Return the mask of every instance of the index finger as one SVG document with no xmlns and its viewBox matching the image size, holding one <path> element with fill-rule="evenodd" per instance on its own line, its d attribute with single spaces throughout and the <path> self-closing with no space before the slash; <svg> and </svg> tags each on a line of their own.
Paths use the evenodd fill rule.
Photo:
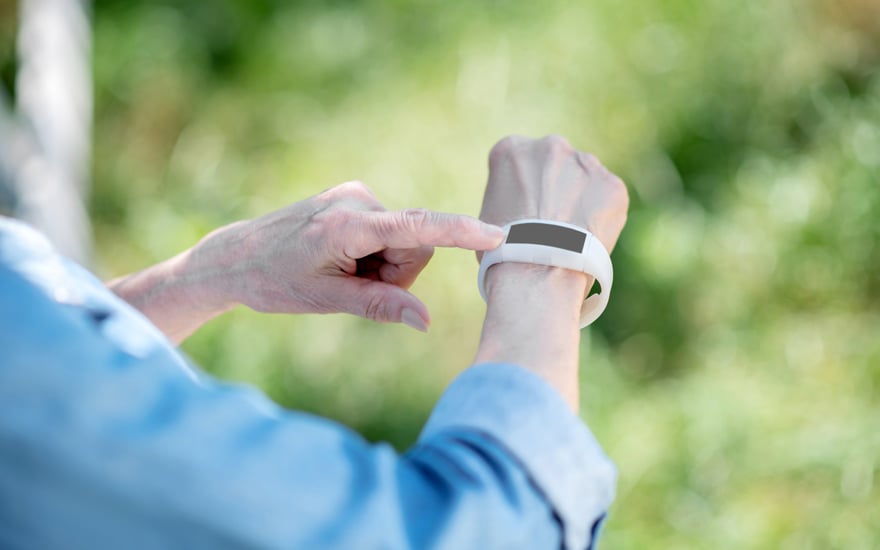
<svg viewBox="0 0 880 550">
<path fill-rule="evenodd" d="M 422 246 L 456 247 L 475 251 L 490 250 L 500 245 L 505 233 L 500 227 L 485 223 L 475 218 L 464 215 L 436 212 L 424 209 L 407 209 L 406 210 L 379 212 L 362 212 L 358 217 L 354 229 L 345 246 L 344 251 L 349 258 L 360 258 L 387 248 L 416 248 Z"/>
</svg>

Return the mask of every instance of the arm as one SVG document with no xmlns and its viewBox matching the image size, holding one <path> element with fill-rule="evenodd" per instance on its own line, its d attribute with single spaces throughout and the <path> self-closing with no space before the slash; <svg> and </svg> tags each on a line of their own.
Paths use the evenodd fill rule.
<svg viewBox="0 0 880 550">
<path fill-rule="evenodd" d="M 339 425 L 306 415 L 284 411 L 254 390 L 221 384 L 191 370 L 143 318 L 105 290 L 90 275 L 50 257 L 35 257 L 33 242 L 8 254 L 18 265 L 0 267 L 0 286 L 9 298 L 0 302 L 0 345 L 0 526 L 0 546 L 53 547 L 83 546 L 321 548 L 584 548 L 590 545 L 613 495 L 614 469 L 583 424 L 560 397 L 574 381 L 567 368 L 557 371 L 548 357 L 564 366 L 574 357 L 567 337 L 559 349 L 515 345 L 525 337 L 546 336 L 538 326 L 510 324 L 507 314 L 540 314 L 537 298 L 505 297 L 505 265 L 493 267 L 489 312 L 478 359 L 520 364 L 485 363 L 468 369 L 444 392 L 414 449 L 402 456 L 381 445 L 371 445 Z M 57 303 L 60 288 L 83 299 Z M 543 283 L 555 292 L 553 273 Z M 355 241 L 353 254 L 367 245 Z M 5 244 L 0 230 L 0 259 Z"/>
<path fill-rule="evenodd" d="M 532 439 L 536 428 L 522 425 L 497 438 L 473 426 L 492 423 L 499 410 L 525 409 L 559 415 L 557 399 L 550 388 L 502 369 L 472 369 L 443 396 L 452 409 L 434 413 L 433 426 L 409 452 L 400 456 L 386 445 L 372 445 L 338 424 L 308 415 L 283 410 L 253 389 L 220 383 L 187 367 L 181 356 L 153 331 L 141 316 L 99 287 L 100 283 L 78 269 L 57 267 L 48 282 L 42 272 L 16 274 L 0 264 L 0 284 L 10 299 L 0 301 L 0 326 L 15 327 L 0 334 L 0 505 L 0 547 L 253 548 L 415 548 L 560 548 L 562 532 L 544 494 L 508 448 L 511 436 Z M 465 410 L 454 403 L 499 383 L 511 391 L 479 396 L 482 406 L 461 423 L 453 415 Z M 57 304 L 53 290 L 60 287 L 83 290 L 84 304 Z M 39 262 L 24 262 L 25 271 Z M 102 311 L 99 320 L 88 311 Z"/>
<path fill-rule="evenodd" d="M 431 321 L 426 306 L 407 290 L 433 255 L 433 246 L 454 246 L 474 250 L 486 250 L 498 245 L 503 235 L 501 229 L 469 217 L 416 209 L 388 212 L 361 182 L 349 182 L 257 219 L 238 222 L 214 231 L 192 248 L 175 257 L 140 272 L 108 283 L 110 289 L 143 313 L 173 341 L 178 344 L 208 320 L 242 303 L 260 312 L 287 313 L 350 313 L 383 322 L 402 322 L 424 332 Z"/>
<path fill-rule="evenodd" d="M 586 275 L 553 268 L 516 264 L 499 264 L 490 270 L 487 281 L 489 296 L 487 314 L 475 366 L 464 372 L 448 389 L 436 407 L 417 444 L 408 454 L 398 458 L 382 447 L 370 448 L 330 429 L 319 438 L 307 424 L 290 417 L 279 422 L 277 432 L 294 434 L 285 445 L 308 444 L 315 465 L 305 478 L 293 477 L 291 465 L 311 454 L 260 446 L 249 448 L 245 454 L 264 467 L 283 454 L 283 465 L 265 472 L 271 486 L 256 478 L 246 482 L 262 486 L 261 495 L 271 502 L 292 490 L 310 500 L 307 524 L 284 524 L 314 546 L 350 546 L 353 540 L 371 540 L 366 546 L 434 547 L 445 548 L 476 547 L 583 548 L 591 545 L 614 495 L 615 469 L 576 414 L 578 403 L 578 312 L 590 281 Z M 627 202 L 625 188 L 594 159 L 576 152 L 561 138 L 533 140 L 514 138 L 501 141 L 490 156 L 490 177 L 481 218 L 497 225 L 528 216 L 556 219 L 588 227 L 610 250 L 624 224 Z M 254 535 L 239 521 L 242 511 L 223 518 L 223 527 L 244 537 Z M 197 510 L 211 488 L 208 480 L 193 493 L 191 506 Z M 332 502 L 348 502 L 345 513 L 334 505 L 318 506 L 312 495 L 333 495 Z M 200 452 L 225 456 L 198 443 L 191 451 L 196 459 L 212 465 Z M 199 532 L 216 523 L 216 518 L 200 516 L 203 524 L 192 526 Z M 388 515 L 388 510 L 403 510 L 405 515 Z M 316 531 L 336 538 L 316 539 Z M 375 539 L 377 526 L 382 525 L 381 539 Z M 189 442 L 197 432 L 190 432 L 185 438 Z M 324 447 L 320 440 L 338 444 Z"/>
<path fill-rule="evenodd" d="M 592 279 L 584 274 L 557 268 L 504 262 L 490 268 L 487 277 L 487 313 L 474 367 L 462 374 L 438 404 L 423 434 L 429 435 L 466 425 L 502 443 L 519 461 L 550 504 L 559 522 L 565 548 L 593 547 L 598 529 L 613 498 L 616 470 L 576 414 L 578 409 L 579 311 Z M 594 157 L 574 150 L 564 139 L 552 136 L 537 141 L 513 136 L 498 143 L 490 155 L 490 174 L 480 218 L 499 225 L 524 218 L 538 218 L 564 221 L 588 228 L 611 251 L 625 223 L 628 199 L 624 184 L 602 167 Z M 494 406 L 488 399 L 506 399 L 507 406 L 488 414 L 485 409 Z"/>
<path fill-rule="evenodd" d="M 524 218 L 538 218 L 568 222 L 589 229 L 611 252 L 625 223 L 629 200 L 624 183 L 603 167 L 595 157 L 575 150 L 562 138 L 552 135 L 538 141 L 512 135 L 499 142 L 489 156 L 490 174 L 480 219 L 500 225 Z M 585 274 L 553 267 L 513 263 L 492 266 L 486 276 L 488 295 L 487 311 L 476 362 L 499 361 L 514 363 L 539 375 L 555 387 L 574 411 L 578 411 L 578 355 L 580 340 L 578 321 L 580 306 L 594 280 Z"/>
<path fill-rule="evenodd" d="M 578 412 L 579 320 L 580 306 L 594 280 L 586 274 L 559 268 L 516 263 L 503 263 L 490 268 L 487 274 L 487 313 L 475 362 L 507 362 L 519 365 L 539 375 L 559 391 L 573 411 Z M 629 197 L 623 182 L 604 168 L 594 156 L 574 150 L 562 137 L 549 136 L 537 141 L 512 135 L 499 142 L 490 154 L 490 173 L 481 214 L 483 221 L 500 225 L 524 218 L 536 218 L 568 222 L 590 229 L 611 252 L 625 223 Z"/>
<path fill-rule="evenodd" d="M 579 324 L 580 304 L 586 292 L 588 278 L 585 274 L 547 266 L 507 263 L 492 267 L 487 281 L 488 295 L 487 313 L 475 363 L 497 362 L 515 364 L 536 373 L 556 388 L 574 412 L 579 409 L 578 379 L 580 331 Z"/>
<path fill-rule="evenodd" d="M 224 300 L 221 294 L 215 290 L 229 274 L 219 266 L 212 268 L 201 268 L 195 263 L 199 252 L 197 247 L 185 251 L 174 257 L 136 273 L 109 281 L 106 286 L 118 296 L 140 311 L 174 343 L 180 343 L 209 320 L 235 307 L 235 303 L 230 296 Z"/>
</svg>

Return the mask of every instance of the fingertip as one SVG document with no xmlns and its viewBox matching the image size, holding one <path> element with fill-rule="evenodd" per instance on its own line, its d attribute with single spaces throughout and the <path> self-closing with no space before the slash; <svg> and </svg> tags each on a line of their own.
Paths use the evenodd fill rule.
<svg viewBox="0 0 880 550">
<path fill-rule="evenodd" d="M 413 309 L 406 307 L 401 311 L 401 322 L 406 325 L 414 329 L 425 333 L 428 331 L 429 321 L 422 318 L 422 316 Z"/>
<path fill-rule="evenodd" d="M 421 332 L 427 332 L 431 320 L 427 307 L 424 303 L 411 293 L 405 291 L 401 305 L 400 312 L 400 322 Z"/>
<path fill-rule="evenodd" d="M 499 245 L 505 235 L 505 231 L 502 227 L 492 224 L 481 222 L 482 226 L 482 231 L 484 235 L 491 238 L 497 241 Z"/>
<path fill-rule="evenodd" d="M 454 247 L 476 251 L 484 251 L 499 247 L 507 232 L 501 227 L 491 224 L 470 216 L 462 215 L 458 217 L 458 223 L 457 230 L 454 237 Z"/>
<path fill-rule="evenodd" d="M 471 248 L 476 251 L 484 251 L 496 248 L 501 244 L 506 234 L 505 230 L 498 226 L 480 221 L 478 220 L 480 230 L 479 239 L 472 242 L 475 246 Z"/>
</svg>

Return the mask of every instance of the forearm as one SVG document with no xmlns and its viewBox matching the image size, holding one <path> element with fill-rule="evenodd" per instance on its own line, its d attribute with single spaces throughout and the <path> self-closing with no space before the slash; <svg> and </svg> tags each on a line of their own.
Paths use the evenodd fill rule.
<svg viewBox="0 0 880 550">
<path fill-rule="evenodd" d="M 487 274 L 487 313 L 475 362 L 502 362 L 516 364 L 541 376 L 559 391 L 573 410 L 578 411 L 579 316 L 581 303 L 591 280 L 587 275 L 560 268 L 514 263 L 502 263 L 491 268 Z"/>
<path fill-rule="evenodd" d="M 174 343 L 180 343 L 208 320 L 234 307 L 235 303 L 222 297 L 222 280 L 230 274 L 222 266 L 208 267 L 203 257 L 205 253 L 201 249 L 193 248 L 165 261 L 133 274 L 115 279 L 107 283 L 108 288 L 146 316 Z"/>
</svg>

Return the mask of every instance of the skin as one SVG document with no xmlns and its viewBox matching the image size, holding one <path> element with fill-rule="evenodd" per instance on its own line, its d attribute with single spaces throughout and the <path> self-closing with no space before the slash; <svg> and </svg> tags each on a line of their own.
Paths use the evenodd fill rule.
<svg viewBox="0 0 880 550">
<path fill-rule="evenodd" d="M 602 166 L 594 156 L 576 150 L 561 136 L 549 136 L 537 140 L 519 136 L 509 136 L 495 145 L 489 156 L 490 173 L 480 218 L 489 223 L 503 225 L 519 219 L 536 218 L 567 222 L 586 228 L 611 252 L 626 221 L 629 200 L 624 183 Z M 486 274 L 487 312 L 475 362 L 508 362 L 517 364 L 540 375 L 560 392 L 574 412 L 579 408 L 578 372 L 579 362 L 579 312 L 593 279 L 585 274 L 560 268 L 517 263 L 502 263 L 491 267 Z"/>
<path fill-rule="evenodd" d="M 473 250 L 486 250 L 499 246 L 504 231 L 471 217 L 414 209 L 388 212 L 362 182 L 347 182 L 260 218 L 234 223 L 212 232 L 193 247 L 168 260 L 137 273 L 108 282 L 109 288 L 143 313 L 176 344 L 181 342 L 207 321 L 241 304 L 257 311 L 271 313 L 349 313 L 381 322 L 401 322 L 425 332 L 431 322 L 427 307 L 408 290 L 432 256 L 434 246 L 458 247 Z"/>
<path fill-rule="evenodd" d="M 484 251 L 499 246 L 504 234 L 499 226 L 523 218 L 538 218 L 569 222 L 590 229 L 611 252 L 624 225 L 629 202 L 625 185 L 592 156 L 574 149 L 558 135 L 537 139 L 510 135 L 494 146 L 489 157 L 490 172 L 480 219 L 419 209 L 387 211 L 364 184 L 350 181 L 260 218 L 237 222 L 214 231 L 191 248 L 162 263 L 108 283 L 109 288 L 146 315 L 170 340 L 179 343 L 210 319 L 239 305 L 270 313 L 349 313 L 382 322 L 402 322 L 424 332 L 431 321 L 425 304 L 407 291 L 430 260 L 436 245 Z M 511 362 L 537 373 L 557 389 L 575 412 L 578 408 L 579 311 L 592 279 L 583 273 L 543 266 L 505 262 L 492 267 L 487 274 L 487 312 L 475 362 Z"/>
</svg>

